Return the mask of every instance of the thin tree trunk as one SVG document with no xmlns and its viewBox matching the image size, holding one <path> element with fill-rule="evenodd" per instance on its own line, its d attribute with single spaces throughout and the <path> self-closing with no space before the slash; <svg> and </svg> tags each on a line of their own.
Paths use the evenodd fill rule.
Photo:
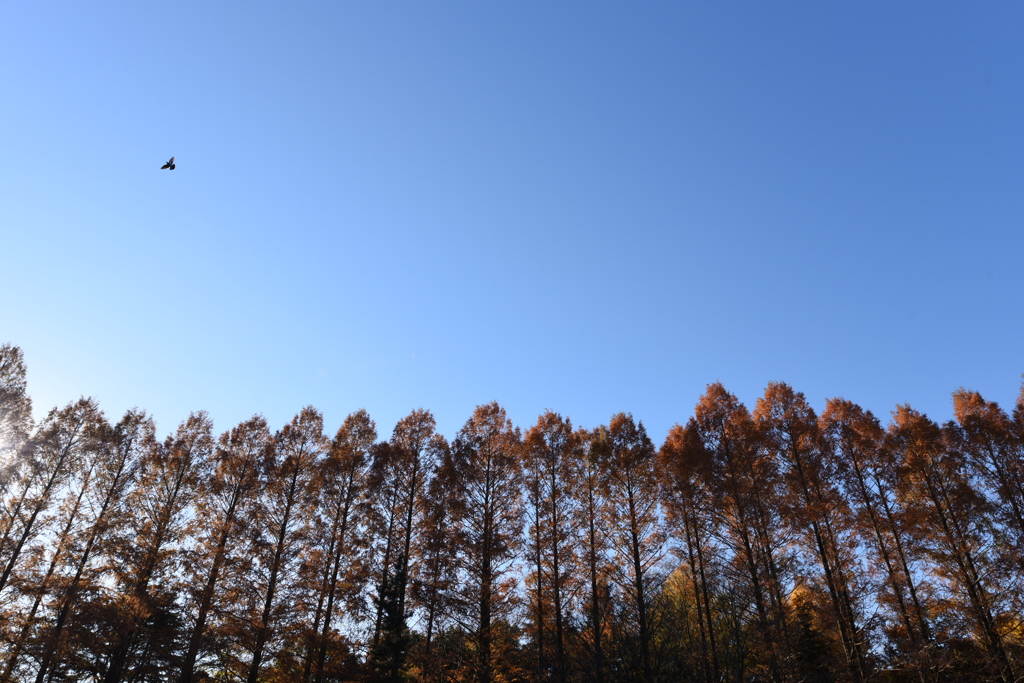
<svg viewBox="0 0 1024 683">
<path fill-rule="evenodd" d="M 80 581 L 90 558 L 93 547 L 106 522 L 106 516 L 120 488 L 127 464 L 125 457 L 120 464 L 113 481 L 108 488 L 101 508 L 93 523 L 91 532 L 77 566 L 76 571 L 63 600 L 52 630 L 44 641 L 35 683 L 43 683 L 53 663 L 54 655 L 58 652 L 64 627 L 71 609 L 77 596 Z"/>
<path fill-rule="evenodd" d="M 841 640 L 848 665 L 855 681 L 864 681 L 864 671 L 859 649 L 855 644 L 854 634 L 856 630 L 852 612 L 848 612 L 840 597 L 840 589 L 834 572 L 831 559 L 822 535 L 821 526 L 817 518 L 811 518 L 812 533 L 819 561 L 822 567 L 840 633 Z M 791 445 L 790 452 L 798 477 L 805 509 L 810 511 L 816 508 L 814 497 L 811 493 L 811 489 L 800 452 L 795 445 Z M 790 443 L 793 444 L 793 436 L 790 434 Z"/>
<path fill-rule="evenodd" d="M 950 504 L 928 472 L 923 472 L 923 478 L 948 546 L 951 551 L 963 580 L 973 612 L 984 637 L 990 654 L 998 663 L 1001 677 L 1005 683 L 1014 683 L 1015 678 L 1012 666 L 992 616 L 987 593 L 981 584 L 971 552 L 963 541 L 964 536 L 954 515 L 948 512 Z"/>
<path fill-rule="evenodd" d="M 484 518 L 483 541 L 481 569 L 481 586 L 479 600 L 479 642 L 480 646 L 479 657 L 479 683 L 491 683 L 491 617 L 492 577 L 491 564 L 492 556 L 491 537 L 492 531 L 491 502 L 489 494 L 485 496 L 484 507 Z"/>
<path fill-rule="evenodd" d="M 564 641 L 561 586 L 561 578 L 559 562 L 559 519 L 557 502 L 558 494 L 555 472 L 552 468 L 551 477 L 551 489 L 550 498 L 552 507 L 551 514 L 552 562 L 552 581 L 555 615 L 556 643 L 556 680 L 560 683 L 564 683 L 566 675 L 565 665 Z"/>
<path fill-rule="evenodd" d="M 378 588 L 386 583 L 390 572 L 390 567 L 392 548 L 392 541 L 394 522 L 393 508 L 389 515 L 389 521 L 387 533 L 387 537 L 381 572 L 381 581 Z M 375 627 L 371 650 L 376 649 L 379 643 L 380 635 L 382 627 L 383 609 L 383 602 L 379 600 L 376 609 Z"/>
<path fill-rule="evenodd" d="M 269 637 L 273 603 L 277 586 L 279 572 L 296 490 L 298 483 L 299 463 L 296 463 L 291 479 L 287 502 L 277 542 L 262 613 L 257 634 L 257 638 L 247 679 L 247 683 L 258 683 L 259 672 L 262 662 L 264 648 Z"/>
<path fill-rule="evenodd" d="M 351 498 L 347 496 L 341 518 L 341 525 L 338 544 L 333 558 L 325 612 L 315 670 L 315 683 L 322 683 L 324 675 L 324 665 L 326 661 L 327 645 L 333 613 L 338 578 L 340 571 L 341 550 L 344 546 L 344 542 L 347 532 L 351 503 Z M 351 486 L 351 479 L 348 485 Z"/>
<path fill-rule="evenodd" d="M 699 541 L 699 527 L 694 526 L 694 536 L 697 541 L 696 551 L 700 575 L 701 591 L 703 599 L 703 605 L 708 626 L 708 634 L 713 676 L 716 681 L 720 679 L 714 620 L 712 613 L 710 598 L 710 593 L 703 554 L 704 544 Z M 698 610 L 701 605 L 698 601 Z"/>
<path fill-rule="evenodd" d="M 189 641 L 181 671 L 180 683 L 192 683 L 193 671 L 204 632 L 207 618 L 222 564 L 224 560 L 227 545 L 234 522 L 236 508 L 241 492 L 237 488 L 226 516 L 225 525 L 216 547 L 216 551 L 208 579 L 201 596 L 196 622 L 190 634 Z"/>
<path fill-rule="evenodd" d="M 544 626 L 543 603 L 543 575 L 541 545 L 541 533 L 539 500 L 537 500 L 534 509 L 535 513 L 534 526 L 534 542 L 535 552 L 534 561 L 536 572 L 536 605 L 537 651 L 537 680 L 543 680 L 545 668 L 544 661 Z M 535 497 L 539 499 L 539 491 Z"/>
<path fill-rule="evenodd" d="M 69 452 L 75 443 L 75 439 L 81 427 L 80 423 L 73 431 L 51 470 L 45 486 L 40 494 L 41 498 L 34 507 L 29 518 L 23 526 L 22 533 L 11 552 L 0 578 L 0 593 L 6 587 L 26 541 L 31 537 L 37 518 L 50 503 L 51 493 L 60 476 L 64 471 Z M 13 516 L 11 526 L 13 530 Z"/>
<path fill-rule="evenodd" d="M 633 564 L 634 582 L 640 634 L 641 654 L 641 670 L 644 683 L 650 683 L 651 679 L 650 644 L 650 634 L 647 611 L 647 601 L 645 597 L 644 574 L 640 553 L 641 541 L 639 537 L 637 515 L 632 487 L 627 485 L 627 491 L 630 519 L 630 548 Z"/>
<path fill-rule="evenodd" d="M 888 545 L 883 536 L 880 522 L 859 462 L 854 456 L 852 460 L 853 470 L 857 479 L 859 492 L 864 508 L 867 512 L 871 522 L 871 526 L 879 552 L 885 566 L 886 574 L 893 594 L 896 599 L 899 611 L 911 643 L 916 645 L 919 641 L 915 629 L 912 625 L 904 594 L 892 562 Z"/>
<path fill-rule="evenodd" d="M 36 589 L 36 595 L 19 636 L 13 644 L 12 649 L 0 681 L 9 681 L 12 674 L 17 665 L 22 650 L 31 630 L 33 620 L 40 606 L 50 580 L 55 572 L 72 531 L 91 479 L 92 466 L 83 479 L 82 485 L 73 507 L 69 514 L 67 522 L 59 535 L 55 550 L 42 580 Z"/>
<path fill-rule="evenodd" d="M 922 606 L 918 597 L 917 592 L 898 528 L 893 511 L 883 495 L 881 499 L 883 511 L 889 526 L 896 547 L 897 555 L 915 610 L 922 638 L 926 643 L 930 643 L 932 639 L 930 629 Z"/>
<path fill-rule="evenodd" d="M 597 561 L 597 551 L 596 512 L 593 488 L 588 485 L 589 566 L 591 585 L 591 626 L 593 635 L 594 665 L 595 680 L 599 683 L 604 683 L 604 657 L 601 640 L 601 633 L 603 626 L 600 605 L 601 600 L 598 580 Z"/>
<path fill-rule="evenodd" d="M 707 630 L 710 626 L 705 624 L 704 607 L 702 603 L 702 591 L 700 585 L 700 576 L 698 572 L 695 548 L 696 541 L 691 528 L 693 522 L 691 515 L 690 502 L 683 500 L 683 527 L 692 588 L 694 595 L 694 603 L 697 609 L 698 623 L 700 638 L 702 668 L 704 672 L 704 680 L 709 681 L 714 680 L 711 668 L 711 659 L 709 651 L 709 640 Z"/>
</svg>

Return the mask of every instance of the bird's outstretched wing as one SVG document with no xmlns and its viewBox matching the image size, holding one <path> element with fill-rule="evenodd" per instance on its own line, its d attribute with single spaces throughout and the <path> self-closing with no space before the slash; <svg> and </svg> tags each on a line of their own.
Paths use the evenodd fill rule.
<svg viewBox="0 0 1024 683">
<path fill-rule="evenodd" d="M 175 166 L 174 161 L 174 157 L 172 156 L 168 162 L 166 162 L 162 167 L 161 165 L 161 170 L 165 169 L 169 169 L 173 170 Z"/>
</svg>

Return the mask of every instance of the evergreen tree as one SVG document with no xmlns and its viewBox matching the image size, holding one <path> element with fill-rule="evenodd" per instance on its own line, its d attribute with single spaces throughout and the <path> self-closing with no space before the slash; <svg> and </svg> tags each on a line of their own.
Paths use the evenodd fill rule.
<svg viewBox="0 0 1024 683">
<path fill-rule="evenodd" d="M 408 667 L 407 658 L 412 639 L 407 624 L 408 614 L 404 611 L 402 594 L 407 582 L 407 565 L 406 558 L 400 554 L 392 570 L 386 574 L 382 583 L 378 588 L 378 609 L 382 615 L 380 637 L 369 653 L 368 660 L 370 674 L 368 680 L 372 683 L 401 683 L 408 680 L 406 673 Z"/>
</svg>

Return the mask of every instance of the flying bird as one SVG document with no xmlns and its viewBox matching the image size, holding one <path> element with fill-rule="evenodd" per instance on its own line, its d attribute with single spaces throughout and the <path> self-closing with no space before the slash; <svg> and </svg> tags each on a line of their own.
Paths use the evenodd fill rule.
<svg viewBox="0 0 1024 683">
<path fill-rule="evenodd" d="M 161 168 L 161 170 L 166 169 L 175 170 L 175 158 L 172 156 L 169 161 L 164 164 Z"/>
</svg>

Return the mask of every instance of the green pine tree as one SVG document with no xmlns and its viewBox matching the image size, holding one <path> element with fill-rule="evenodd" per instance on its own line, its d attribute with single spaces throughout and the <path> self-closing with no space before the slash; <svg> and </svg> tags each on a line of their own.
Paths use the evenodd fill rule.
<svg viewBox="0 0 1024 683">
<path fill-rule="evenodd" d="M 407 563 L 404 554 L 398 557 L 393 572 L 388 572 L 379 588 L 378 595 L 374 602 L 382 614 L 381 636 L 376 646 L 371 650 L 368 661 L 370 672 L 369 680 L 373 683 L 401 683 L 408 680 L 406 673 L 408 668 L 407 656 L 411 643 L 411 637 L 407 624 L 407 614 L 402 610 L 401 600 L 407 581 Z"/>
</svg>

